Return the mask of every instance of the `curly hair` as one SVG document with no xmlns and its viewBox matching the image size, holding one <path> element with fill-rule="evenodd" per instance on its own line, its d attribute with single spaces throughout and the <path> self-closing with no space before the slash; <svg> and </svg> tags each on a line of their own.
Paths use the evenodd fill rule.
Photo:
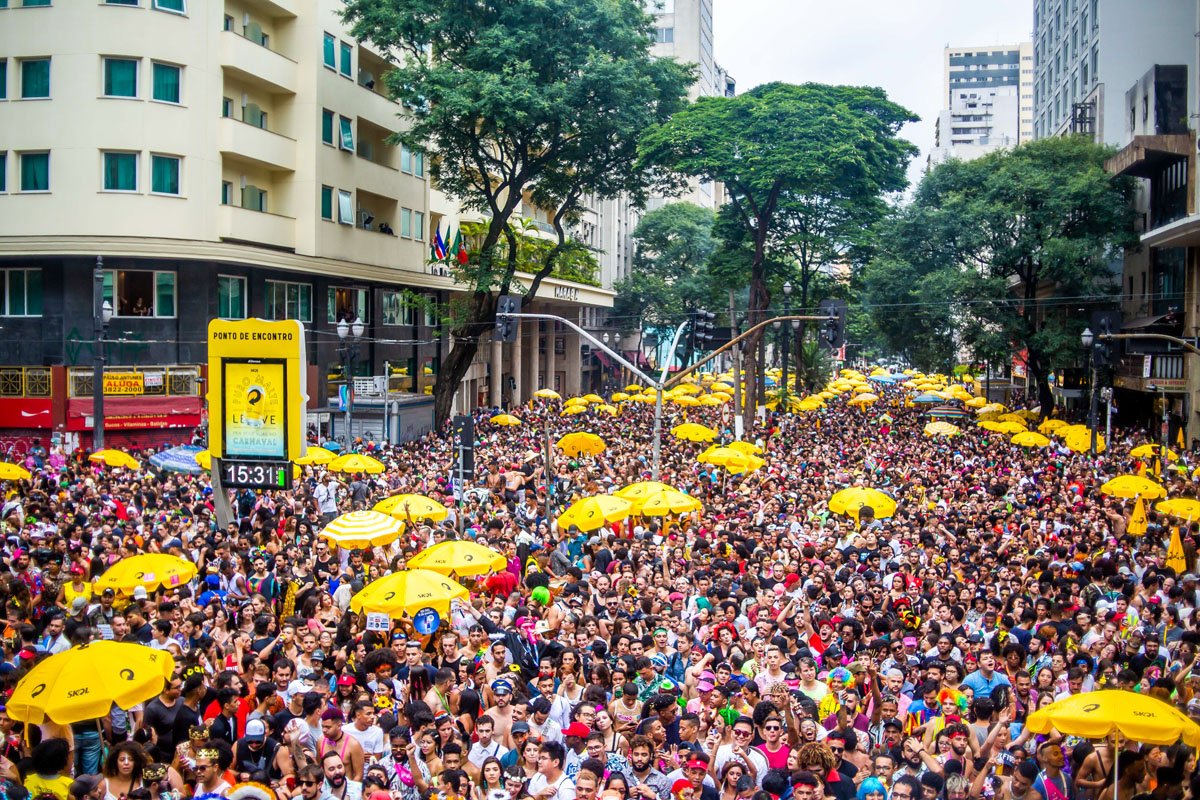
<svg viewBox="0 0 1200 800">
<path fill-rule="evenodd" d="M 821 742 L 808 742 L 801 745 L 798 750 L 797 757 L 800 764 L 820 764 L 825 774 L 827 774 L 834 769 L 838 761 L 829 747 Z"/>
</svg>

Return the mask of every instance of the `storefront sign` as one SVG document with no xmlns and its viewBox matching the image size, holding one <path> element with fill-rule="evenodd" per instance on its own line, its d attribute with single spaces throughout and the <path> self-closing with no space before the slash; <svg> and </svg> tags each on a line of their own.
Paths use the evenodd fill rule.
<svg viewBox="0 0 1200 800">
<path fill-rule="evenodd" d="M 209 448 L 217 458 L 263 458 L 291 460 L 303 455 L 307 371 L 304 359 L 304 331 L 299 322 L 292 320 L 276 321 L 248 320 L 212 320 L 209 325 L 209 403 L 210 417 Z"/>
<path fill-rule="evenodd" d="M 145 383 L 143 374 L 138 372 L 105 372 L 103 376 L 103 391 L 106 396 L 131 396 L 145 394 Z"/>
<path fill-rule="evenodd" d="M 579 290 L 577 287 L 565 286 L 555 286 L 553 292 L 554 299 L 565 299 L 571 301 L 578 301 L 579 297 Z"/>
</svg>

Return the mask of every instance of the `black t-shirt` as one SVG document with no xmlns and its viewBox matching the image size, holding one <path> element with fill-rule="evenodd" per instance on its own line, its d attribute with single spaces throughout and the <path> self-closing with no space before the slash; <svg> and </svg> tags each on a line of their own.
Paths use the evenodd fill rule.
<svg viewBox="0 0 1200 800">
<path fill-rule="evenodd" d="M 174 721 L 173 730 L 173 743 L 177 745 L 188 740 L 190 727 L 200 724 L 200 714 L 181 701 L 176 704 L 177 710 Z M 161 742 L 163 734 L 159 733 L 159 741 Z"/>
<path fill-rule="evenodd" d="M 158 732 L 157 743 L 151 748 L 156 762 L 169 763 L 173 760 L 175 747 L 174 730 L 174 724 L 178 710 L 182 707 L 182 703 L 178 701 L 171 707 L 165 706 L 159 698 L 155 698 L 145 705 L 144 718 L 144 725 Z"/>
</svg>

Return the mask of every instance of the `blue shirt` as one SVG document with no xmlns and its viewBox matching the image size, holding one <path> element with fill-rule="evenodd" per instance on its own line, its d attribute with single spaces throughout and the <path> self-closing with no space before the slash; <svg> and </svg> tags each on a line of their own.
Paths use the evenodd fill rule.
<svg viewBox="0 0 1200 800">
<path fill-rule="evenodd" d="M 991 678 L 985 678 L 981 671 L 977 670 L 965 676 L 962 682 L 962 686 L 971 688 L 974 698 L 990 698 L 992 691 L 999 686 L 1010 686 L 1010 682 L 1004 674 L 998 671 L 993 671 Z"/>
</svg>

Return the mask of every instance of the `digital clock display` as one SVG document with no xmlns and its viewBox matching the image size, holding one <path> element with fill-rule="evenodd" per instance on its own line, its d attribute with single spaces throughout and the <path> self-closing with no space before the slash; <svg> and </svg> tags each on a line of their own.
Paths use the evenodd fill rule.
<svg viewBox="0 0 1200 800">
<path fill-rule="evenodd" d="M 278 460 L 267 461 L 251 460 L 233 460 L 221 459 L 219 464 L 222 488 L 241 488 L 289 490 L 292 486 L 290 462 Z"/>
</svg>

